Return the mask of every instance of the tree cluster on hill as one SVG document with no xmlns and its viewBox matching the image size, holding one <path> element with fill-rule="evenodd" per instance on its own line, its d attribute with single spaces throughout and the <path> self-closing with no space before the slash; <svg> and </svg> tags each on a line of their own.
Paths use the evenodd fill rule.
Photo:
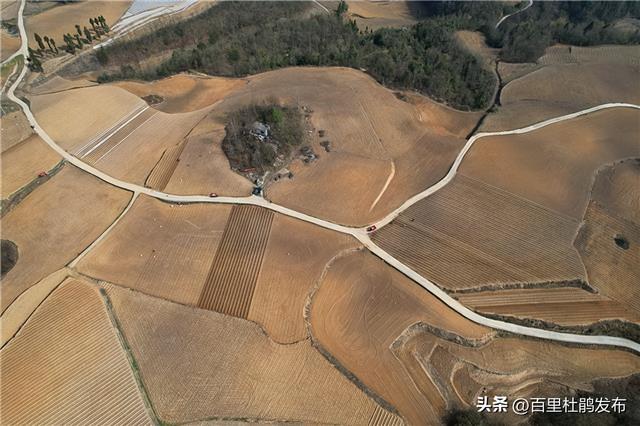
<svg viewBox="0 0 640 426">
<path fill-rule="evenodd" d="M 424 15 L 430 18 L 436 17 L 459 20 L 461 26 L 484 33 L 489 44 L 493 47 L 501 48 L 501 59 L 512 62 L 527 62 L 534 61 L 544 53 L 545 48 L 554 43 L 561 43 L 582 46 L 604 44 L 640 44 L 640 29 L 630 31 L 621 29 L 614 24 L 624 18 L 640 18 L 640 2 L 608 1 L 565 1 L 553 2 L 537 1 L 529 8 L 508 18 L 496 30 L 495 25 L 500 17 L 524 7 L 524 2 L 516 6 L 506 6 L 500 2 L 462 2 L 442 1 L 440 2 L 426 2 L 420 6 Z"/>
<path fill-rule="evenodd" d="M 408 29 L 381 29 L 374 32 L 359 30 L 354 22 L 344 19 L 345 4 L 334 14 L 316 14 L 309 17 L 308 4 L 299 2 L 223 2 L 210 10 L 189 20 L 177 23 L 135 40 L 117 42 L 105 48 L 104 53 L 109 64 L 121 67 L 119 72 L 101 75 L 99 81 L 133 78 L 154 79 L 193 69 L 214 75 L 231 76 L 242 76 L 288 66 L 343 66 L 365 69 L 380 82 L 393 88 L 416 90 L 461 109 L 476 109 L 488 106 L 496 82 L 491 72 L 484 69 L 475 57 L 459 47 L 452 35 L 456 25 L 445 19 L 428 20 Z M 148 70 L 138 68 L 138 63 L 149 56 L 168 50 L 172 51 L 172 57 L 154 69 Z"/>
<path fill-rule="evenodd" d="M 293 149 L 305 140 L 303 117 L 298 108 L 285 107 L 273 104 L 257 105 L 239 110 L 229 115 L 226 127 L 226 134 L 221 146 L 233 169 L 241 171 L 250 170 L 261 174 L 275 166 L 278 160 L 282 161 L 289 157 Z"/>
</svg>

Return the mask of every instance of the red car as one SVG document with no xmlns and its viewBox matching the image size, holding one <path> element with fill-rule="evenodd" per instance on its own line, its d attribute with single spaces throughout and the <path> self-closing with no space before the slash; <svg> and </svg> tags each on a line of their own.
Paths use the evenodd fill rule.
<svg viewBox="0 0 640 426">
<path fill-rule="evenodd" d="M 44 177 L 48 176 L 48 173 L 46 171 L 43 171 L 39 172 L 37 176 L 41 178 Z"/>
<path fill-rule="evenodd" d="M 209 195 L 209 197 L 213 198 L 218 197 L 217 193 L 211 192 Z"/>
<path fill-rule="evenodd" d="M 378 228 L 374 225 L 372 225 L 366 228 L 367 233 L 368 232 L 372 232 L 376 230 Z"/>
</svg>

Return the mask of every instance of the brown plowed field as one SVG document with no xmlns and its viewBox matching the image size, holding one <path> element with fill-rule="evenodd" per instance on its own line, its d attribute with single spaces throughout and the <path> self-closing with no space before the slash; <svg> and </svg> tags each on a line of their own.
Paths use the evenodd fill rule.
<svg viewBox="0 0 640 426">
<path fill-rule="evenodd" d="M 457 299 L 467 307 L 485 313 L 514 316 L 522 318 L 533 318 L 569 326 L 591 324 L 603 320 L 620 319 L 635 322 L 640 322 L 640 313 L 629 309 L 625 309 L 621 304 L 602 295 L 590 293 L 582 289 L 568 287 L 559 288 L 519 289 L 475 292 L 456 295 Z"/>
<path fill-rule="evenodd" d="M 627 45 L 629 46 L 616 45 L 588 47 L 559 45 L 555 45 L 546 49 L 545 55 L 539 58 L 538 62 L 545 65 L 584 63 L 598 63 L 640 66 L 640 46 L 636 45 Z"/>
<path fill-rule="evenodd" d="M 395 407 L 410 424 L 434 424 L 439 422 L 446 403 L 437 388 L 431 381 L 412 376 L 391 350 L 390 346 L 406 328 L 418 321 L 425 321 L 469 338 L 481 338 L 491 333 L 489 329 L 470 323 L 406 277 L 366 251 L 362 251 L 339 258 L 332 263 L 312 300 L 310 317 L 311 329 L 314 339 L 368 387 Z"/>
<path fill-rule="evenodd" d="M 93 1 L 88 1 L 59 5 L 37 14 L 25 17 L 25 25 L 29 41 L 29 46 L 35 49 L 38 47 L 33 34 L 37 33 L 43 37 L 46 35 L 54 38 L 59 48 L 64 44 L 63 39 L 63 34 L 75 32 L 75 24 L 79 24 L 82 27 L 86 26 L 90 28 L 89 18 L 103 15 L 109 27 L 112 27 L 131 5 L 131 1 Z"/>
<path fill-rule="evenodd" d="M 274 213 L 269 210 L 253 206 L 236 205 L 232 207 L 226 227 L 198 302 L 198 307 L 215 311 L 242 318 L 246 318 L 249 312 L 254 291 L 262 263 L 269 236 Z"/>
<path fill-rule="evenodd" d="M 20 254 L 17 264 L 4 276 L 1 289 L 2 299 L 1 306 L 3 311 L 25 290 L 51 273 L 61 268 L 73 259 L 90 244 L 112 223 L 125 207 L 131 196 L 129 192 L 117 189 L 68 164 L 49 181 L 38 187 L 25 199 L 2 218 L 2 238 L 10 240 L 17 244 Z"/>
<path fill-rule="evenodd" d="M 611 166 L 600 169 L 594 183 L 591 194 L 591 199 L 610 214 L 617 217 L 631 221 L 640 226 L 640 159 L 630 159 Z"/>
<path fill-rule="evenodd" d="M 205 310 L 186 307 L 143 295 L 139 293 L 111 287 L 108 291 L 124 335 L 131 348 L 150 398 L 160 419 L 164 421 L 177 423 L 216 418 L 246 418 L 282 421 L 287 420 L 307 423 L 364 424 L 372 418 L 378 406 L 323 358 L 311 345 L 308 340 L 291 345 L 279 345 L 270 340 L 258 326 L 248 321 Z"/>
<path fill-rule="evenodd" d="M 511 338 L 495 338 L 476 347 L 472 347 L 435 336 L 429 329 L 417 326 L 406 332 L 394 345 L 394 351 L 402 361 L 408 365 L 417 363 L 424 372 L 428 372 L 444 393 L 457 396 L 463 404 L 474 407 L 479 395 L 488 395 L 490 400 L 493 395 L 507 395 L 510 402 L 519 397 L 558 397 L 567 393 L 567 389 L 591 389 L 589 382 L 599 379 L 625 377 L 636 373 L 640 367 L 640 358 L 629 352 L 604 349 L 589 349 L 563 346 L 548 341 Z M 523 419 L 498 415 L 494 419 L 510 424 Z"/>
<path fill-rule="evenodd" d="M 599 167 L 619 159 L 640 155 L 640 145 L 637 138 L 640 133 L 640 111 L 627 108 L 618 108 L 601 111 L 568 121 L 556 124 L 525 134 L 482 138 L 470 149 L 459 170 L 464 174 L 524 198 L 552 210 L 581 220 L 588 201 L 594 174 Z"/>
<path fill-rule="evenodd" d="M 22 112 L 23 111 L 16 111 L 0 116 L 0 141 L 1 151 L 4 152 L 26 139 L 33 134 L 28 121 Z"/>
<path fill-rule="evenodd" d="M 179 114 L 168 114 L 161 112 L 157 112 L 130 133 L 104 157 L 96 162 L 95 166 L 108 174 L 123 180 L 143 185 L 148 176 L 161 158 L 166 149 L 181 143 L 198 122 L 206 115 L 206 111 L 201 111 Z"/>
<path fill-rule="evenodd" d="M 20 37 L 13 36 L 8 33 L 2 28 L 0 31 L 0 61 L 4 61 L 6 59 L 14 53 L 20 48 L 21 42 Z"/>
<path fill-rule="evenodd" d="M 184 148 L 180 156 L 179 161 L 168 183 L 165 187 L 165 191 L 169 193 L 190 195 L 214 192 L 222 196 L 248 196 L 251 192 L 253 185 L 249 180 L 231 170 L 227 158 L 221 148 L 221 143 L 225 134 L 223 128 L 218 126 L 217 130 L 209 131 L 203 134 L 190 136 L 186 139 Z M 193 131 L 194 133 L 200 128 L 199 124 Z"/>
<path fill-rule="evenodd" d="M 97 136 L 107 131 L 136 109 L 146 105 L 142 100 L 122 89 L 111 86 L 96 86 L 69 90 L 57 93 L 33 96 L 30 98 L 32 111 L 38 122 L 47 133 L 61 146 L 70 152 L 74 152 Z"/>
<path fill-rule="evenodd" d="M 0 353 L 2 380 L 0 387 L 0 398 L 2 407 L 2 424 L 119 424 L 123 425 L 152 424 L 125 354 L 97 289 L 77 280 L 68 280 L 45 301 L 29 320 L 20 332 Z"/>
<path fill-rule="evenodd" d="M 350 18 L 355 20 L 359 29 L 363 31 L 367 28 L 373 30 L 384 27 L 391 27 L 395 28 L 404 27 L 408 27 L 418 22 L 412 13 L 409 1 L 348 1 L 348 14 Z"/>
<path fill-rule="evenodd" d="M 330 260 L 344 251 L 357 247 L 359 243 L 350 236 L 328 230 L 282 215 L 275 215 L 257 283 L 255 289 L 248 318 L 261 324 L 272 339 L 280 343 L 289 343 L 301 340 L 307 336 L 303 316 L 304 307 L 308 296 Z"/>
<path fill-rule="evenodd" d="M 145 186 L 156 190 L 163 191 L 178 165 L 180 157 L 186 143 L 186 140 L 180 143 L 166 149 L 160 160 L 153 169 L 145 181 Z"/>
<path fill-rule="evenodd" d="M 142 125 L 151 119 L 157 112 L 151 108 L 142 111 L 134 110 L 131 116 L 127 118 L 128 123 L 115 132 L 110 132 L 102 137 L 96 139 L 93 143 L 83 147 L 83 149 L 76 151 L 76 155 L 89 164 L 93 165 L 103 158 L 113 149 L 122 142 Z"/>
<path fill-rule="evenodd" d="M 640 225 L 630 221 L 610 215 L 593 201 L 585 213 L 584 222 L 576 239 L 575 245 L 582 257 L 590 283 L 606 296 L 617 301 L 626 307 L 636 312 L 640 312 L 640 249 Z M 615 244 L 614 237 L 619 235 L 623 236 L 629 244 L 628 249 L 622 248 Z"/>
<path fill-rule="evenodd" d="M 640 84 L 638 80 L 640 65 L 626 65 L 614 63 L 582 63 L 578 64 L 551 65 L 540 68 L 507 84 L 501 94 L 501 105 L 497 113 L 489 114 L 481 127 L 481 131 L 511 130 L 558 116 L 571 113 L 608 102 L 621 102 L 640 103 Z"/>
<path fill-rule="evenodd" d="M 77 269 L 81 272 L 93 277 L 127 286 L 141 292 L 187 304 L 197 304 L 213 258 L 221 239 L 231 206 L 204 204 L 176 205 L 165 203 L 149 197 L 140 196 L 128 212 L 101 242 L 78 263 Z"/>
<path fill-rule="evenodd" d="M 2 182 L 1 185 L 1 197 L 4 199 L 24 186 L 36 178 L 39 171 L 47 171 L 53 168 L 61 159 L 40 137 L 34 134 L 18 144 L 3 152 L 0 156 Z"/>
<path fill-rule="evenodd" d="M 285 104 L 311 107 L 310 123 L 316 130 L 310 137 L 312 146 L 320 158 L 307 166 L 299 159 L 295 159 L 289 168 L 294 171 L 294 179 L 282 179 L 267 186 L 266 193 L 269 199 L 312 215 L 329 219 L 339 223 L 363 225 L 383 216 L 408 198 L 434 183 L 444 175 L 464 142 L 463 137 L 475 124 L 478 113 L 463 113 L 426 101 L 424 108 L 401 100 L 362 72 L 345 68 L 304 68 L 283 69 L 248 77 L 248 82 L 227 95 L 224 100 L 213 107 L 211 115 L 205 119 L 215 124 L 218 129 L 224 126 L 226 114 L 246 106 L 274 99 Z M 184 193 L 219 191 L 215 186 L 225 187 L 212 178 L 205 178 L 206 185 L 201 184 L 202 178 L 213 166 L 193 165 L 196 161 L 206 164 L 213 161 L 203 153 L 214 151 L 217 155 L 222 138 L 218 135 L 210 139 L 217 147 L 205 150 L 203 145 L 194 145 L 193 155 L 187 146 L 185 153 L 191 154 L 191 170 L 179 165 L 167 188 Z M 228 170 L 228 164 L 216 155 L 215 165 Z M 326 152 L 319 143 L 326 140 L 331 142 L 331 152 Z M 220 181 L 236 183 L 225 174 L 220 176 Z M 317 130 L 326 130 L 325 137 L 319 138 Z M 190 189 L 191 184 L 199 190 Z"/>
<path fill-rule="evenodd" d="M 84 79 L 76 79 L 74 80 L 66 79 L 57 75 L 53 75 L 44 82 L 35 86 L 28 86 L 28 92 L 35 95 L 46 94 L 51 94 L 51 93 L 64 91 L 82 87 L 97 86 L 97 82 Z"/>
<path fill-rule="evenodd" d="M 113 84 L 141 97 L 152 95 L 160 96 L 165 100 L 161 103 L 153 106 L 154 108 L 168 113 L 187 112 L 198 110 L 211 105 L 223 99 L 245 84 L 246 80 L 215 77 L 205 77 L 182 74 L 150 83 L 142 83 L 130 81 L 119 82 Z"/>
<path fill-rule="evenodd" d="M 374 241 L 398 259 L 437 284 L 448 289 L 462 289 L 497 283 L 561 281 L 584 277 L 583 267 L 572 243 L 578 225 L 577 221 L 550 211 L 525 199 L 470 178 L 459 173 L 447 186 L 401 213 L 399 217 L 390 224 L 375 233 Z"/>
</svg>

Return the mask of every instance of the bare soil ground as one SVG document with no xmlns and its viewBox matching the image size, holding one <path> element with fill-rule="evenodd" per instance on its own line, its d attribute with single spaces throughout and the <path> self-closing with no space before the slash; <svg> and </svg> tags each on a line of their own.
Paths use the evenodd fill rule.
<svg viewBox="0 0 640 426">
<path fill-rule="evenodd" d="M 614 165 L 605 166 L 598 171 L 591 193 L 591 199 L 610 214 L 633 222 L 640 226 L 640 159 L 635 158 L 623 161 Z"/>
<path fill-rule="evenodd" d="M 223 234 L 231 206 L 198 204 L 184 205 L 169 204 L 146 196 L 139 197 L 127 214 L 111 231 L 106 238 L 102 241 L 78 263 L 77 268 L 80 272 L 96 278 L 123 285 L 148 294 L 187 304 L 197 304 L 214 256 Z"/>
<path fill-rule="evenodd" d="M 538 59 L 538 62 L 545 65 L 581 63 L 606 63 L 624 65 L 640 65 L 640 46 L 636 45 L 630 45 L 626 46 L 620 45 L 611 45 L 588 47 L 561 45 L 555 45 L 546 49 L 545 55 Z"/>
<path fill-rule="evenodd" d="M 488 68 L 492 68 L 500 49 L 491 48 L 487 46 L 484 35 L 481 32 L 463 30 L 455 32 L 455 37 L 461 45 L 471 53 L 480 59 Z"/>
<path fill-rule="evenodd" d="M 269 236 L 274 213 L 269 210 L 253 206 L 241 205 L 235 205 L 231 209 L 226 226 L 198 301 L 198 307 L 246 319 L 250 308 L 255 287 L 262 264 Z"/>
<path fill-rule="evenodd" d="M 600 294 L 591 293 L 579 288 L 565 287 L 567 288 L 548 288 L 503 290 L 474 292 L 456 295 L 459 301 L 470 308 L 485 313 L 512 316 L 523 318 L 538 319 L 565 326 L 586 325 L 605 320 L 619 319 L 634 322 L 640 322 L 640 313 L 624 307 L 618 302 Z"/>
<path fill-rule="evenodd" d="M 401 213 L 393 222 L 375 233 L 374 241 L 398 259 L 440 286 L 449 289 L 465 289 L 487 285 L 504 283 L 562 281 L 585 278 L 582 263 L 572 244 L 578 225 L 578 221 L 558 214 L 518 196 L 459 173 L 447 186 Z"/>
<path fill-rule="evenodd" d="M 0 3 L 0 12 L 2 20 L 9 21 L 17 18 L 18 10 L 21 3 L 17 0 L 8 0 Z"/>
<path fill-rule="evenodd" d="M 3 61 L 13 54 L 20 48 L 21 42 L 20 37 L 16 37 L 9 34 L 4 29 L 0 29 L 0 60 Z"/>
<path fill-rule="evenodd" d="M 122 89 L 111 86 L 98 86 L 75 89 L 56 93 L 35 96 L 31 96 L 31 108 L 38 122 L 55 141 L 69 152 L 74 152 L 97 136 L 109 130 L 133 111 L 145 105 L 144 101 Z"/>
<path fill-rule="evenodd" d="M 126 356 L 115 332 L 98 290 L 76 280 L 68 280 L 52 294 L 25 325 L 21 331 L 0 353 L 3 380 L 0 389 L 3 423 L 10 424 L 152 424 L 150 420 Z"/>
<path fill-rule="evenodd" d="M 49 275 L 36 284 L 25 291 L 12 303 L 2 315 L 2 327 L 0 327 L 0 348 L 4 346 L 19 330 L 37 308 L 49 295 L 69 274 L 65 267 Z"/>
<path fill-rule="evenodd" d="M 3 217 L 3 237 L 17 244 L 20 255 L 17 265 L 3 278 L 2 289 L 2 308 L 3 312 L 20 294 L 49 274 L 61 268 L 73 259 L 106 229 L 125 207 L 130 197 L 130 193 L 115 188 L 71 166 L 68 165 L 49 181 L 35 189 L 30 195 Z"/>
<path fill-rule="evenodd" d="M 44 11 L 35 15 L 27 16 L 25 22 L 30 47 L 37 49 L 38 46 L 34 38 L 34 34 L 37 33 L 42 37 L 46 36 L 54 38 L 59 48 L 64 45 L 63 35 L 67 33 L 75 34 L 75 25 L 91 27 L 88 19 L 102 15 L 111 28 L 130 6 L 131 1 L 82 1 L 57 6 Z"/>
<path fill-rule="evenodd" d="M 246 196 L 250 194 L 253 187 L 251 182 L 239 174 L 232 171 L 227 158 L 221 148 L 221 143 L 224 136 L 224 130 L 221 126 L 216 129 L 200 134 L 190 136 L 186 139 L 184 148 L 181 153 L 177 164 L 164 189 L 168 193 L 189 195 L 215 193 L 226 196 Z M 194 129 L 194 133 L 199 129 L 200 125 Z"/>
<path fill-rule="evenodd" d="M 623 108 L 601 111 L 525 134 L 482 138 L 470 150 L 460 167 L 462 173 L 562 214 L 581 220 L 588 201 L 594 174 L 599 167 L 617 160 L 640 155 L 640 145 L 637 138 L 640 133 L 640 111 Z"/>
<path fill-rule="evenodd" d="M 436 386 L 426 377 L 412 376 L 391 350 L 390 346 L 407 327 L 419 321 L 424 321 L 473 339 L 483 338 L 492 332 L 488 329 L 468 322 L 419 286 L 365 250 L 336 259 L 328 268 L 312 300 L 310 316 L 311 332 L 320 345 L 335 357 L 341 365 L 351 372 L 370 389 L 394 406 L 409 424 L 438 424 L 446 403 Z"/>
<path fill-rule="evenodd" d="M 39 84 L 35 85 L 35 83 L 28 88 L 29 93 L 36 95 L 48 94 L 70 90 L 83 87 L 96 86 L 98 83 L 84 79 L 66 79 L 57 75 L 53 75 L 45 81 Z"/>
<path fill-rule="evenodd" d="M 25 140 L 7 150 L 2 152 L 0 156 L 2 182 L 0 191 L 2 199 L 5 199 L 13 193 L 36 178 L 40 171 L 47 171 L 53 168 L 62 158 L 44 143 L 39 136 L 34 134 Z"/>
<path fill-rule="evenodd" d="M 488 115 L 480 130 L 485 131 L 508 130 L 518 128 L 557 116 L 574 112 L 608 102 L 621 102 L 640 103 L 640 84 L 638 80 L 640 65 L 627 65 L 612 63 L 576 63 L 545 66 L 507 84 L 501 93 L 501 105 L 496 113 Z"/>
<path fill-rule="evenodd" d="M 416 23 L 417 21 L 412 14 L 407 1 L 347 1 L 349 7 L 348 14 L 351 19 L 355 19 L 359 29 L 364 31 L 367 27 L 372 30 L 384 27 L 407 27 Z"/>
<path fill-rule="evenodd" d="M 353 384 L 329 364 L 306 340 L 292 345 L 278 345 L 272 341 L 253 323 L 214 312 L 185 307 L 115 287 L 108 288 L 115 312 L 140 371 L 152 402 L 160 419 L 169 422 L 187 422 L 203 419 L 232 418 L 313 423 L 363 424 L 379 414 L 379 407 Z"/>
<path fill-rule="evenodd" d="M 640 311 L 640 288 L 638 284 L 640 280 L 640 225 L 609 213 L 592 200 L 586 212 L 583 224 L 575 241 L 575 245 L 581 255 L 589 278 L 589 282 L 603 294 L 617 301 L 624 306 L 636 312 Z M 627 245 L 626 249 L 615 242 L 616 237 L 623 238 Z"/>
<path fill-rule="evenodd" d="M 572 389 L 593 390 L 591 382 L 597 379 L 625 377 L 635 373 L 640 367 L 640 359 L 634 354 L 623 351 L 569 347 L 546 341 L 511 338 L 494 338 L 485 343 L 471 342 L 474 346 L 444 338 L 440 331 L 427 324 L 407 330 L 394 344 L 393 350 L 406 366 L 431 377 L 443 394 L 450 395 L 451 403 L 474 407 L 479 395 L 487 395 L 490 401 L 493 395 L 507 395 L 510 401 L 520 397 L 559 397 Z M 508 425 L 523 420 L 512 413 L 491 417 Z"/>
<path fill-rule="evenodd" d="M 247 83 L 245 80 L 216 77 L 206 77 L 184 74 L 181 74 L 150 83 L 127 81 L 114 83 L 114 85 L 125 89 L 141 98 L 146 96 L 153 95 L 161 96 L 165 101 L 154 106 L 154 108 L 170 113 L 195 111 L 209 106 L 221 100 Z"/>
<path fill-rule="evenodd" d="M 33 133 L 28 121 L 21 111 L 16 111 L 0 116 L 0 146 L 3 153 L 26 139 Z"/>
<path fill-rule="evenodd" d="M 344 251 L 357 247 L 359 243 L 349 236 L 320 228 L 298 220 L 281 215 L 275 215 L 257 283 L 255 289 L 248 318 L 261 324 L 273 340 L 282 343 L 291 343 L 304 339 L 307 335 L 303 318 L 303 311 L 308 296 L 330 260 Z"/>
</svg>

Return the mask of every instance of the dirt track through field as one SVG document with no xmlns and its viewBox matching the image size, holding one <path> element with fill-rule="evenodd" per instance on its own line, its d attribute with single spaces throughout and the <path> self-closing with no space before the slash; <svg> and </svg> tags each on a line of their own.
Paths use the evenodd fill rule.
<svg viewBox="0 0 640 426">
<path fill-rule="evenodd" d="M 235 205 L 232 210 L 223 235 L 221 243 L 217 251 L 198 303 L 198 307 L 242 318 L 247 317 L 267 244 L 274 213 L 268 210 L 252 206 L 245 206 Z"/>
</svg>

